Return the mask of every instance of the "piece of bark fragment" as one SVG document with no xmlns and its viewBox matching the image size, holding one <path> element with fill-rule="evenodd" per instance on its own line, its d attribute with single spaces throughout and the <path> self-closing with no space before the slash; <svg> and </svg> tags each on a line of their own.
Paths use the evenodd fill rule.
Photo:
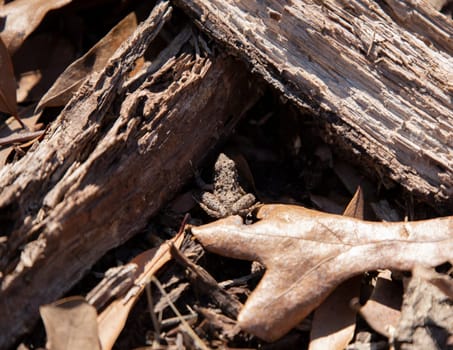
<svg viewBox="0 0 453 350">
<path fill-rule="evenodd" d="M 395 343 L 400 350 L 421 349 L 431 350 L 448 348 L 449 337 L 453 336 L 453 305 L 450 299 L 436 287 L 430 283 L 420 278 L 412 277 L 408 285 L 404 297 L 400 322 L 397 328 L 395 336 Z"/>
</svg>

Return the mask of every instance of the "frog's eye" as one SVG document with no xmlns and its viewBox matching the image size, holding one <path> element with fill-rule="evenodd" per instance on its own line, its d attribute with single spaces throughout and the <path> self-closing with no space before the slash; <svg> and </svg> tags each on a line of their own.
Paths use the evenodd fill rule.
<svg viewBox="0 0 453 350">
<path fill-rule="evenodd" d="M 250 225 L 257 221 L 257 218 L 254 211 L 250 211 L 252 212 L 247 213 L 244 220 L 244 224 L 246 225 Z"/>
</svg>

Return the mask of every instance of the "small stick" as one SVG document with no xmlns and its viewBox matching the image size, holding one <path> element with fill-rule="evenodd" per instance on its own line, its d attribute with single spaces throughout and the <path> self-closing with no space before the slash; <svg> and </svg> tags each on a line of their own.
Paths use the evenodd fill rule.
<svg viewBox="0 0 453 350">
<path fill-rule="evenodd" d="M 19 116 L 14 114 L 13 116 L 16 120 L 21 126 L 23 129 L 28 130 L 29 130 L 28 127 L 27 127 Z"/>
<path fill-rule="evenodd" d="M 16 143 L 23 143 L 34 139 L 42 136 L 45 132 L 45 130 L 41 130 L 39 131 L 33 131 L 13 134 L 6 137 L 0 138 L 0 146 L 8 145 Z"/>
<path fill-rule="evenodd" d="M 170 307 L 180 320 L 185 330 L 193 340 L 196 346 L 200 349 L 205 350 L 209 350 L 209 349 L 198 336 L 193 330 L 191 327 L 183 317 L 179 311 L 175 306 L 168 296 L 168 295 L 157 278 L 153 276 L 151 280 L 157 287 L 160 291 L 162 295 L 166 298 L 168 303 Z"/>
<path fill-rule="evenodd" d="M 157 319 L 156 315 L 154 311 L 154 304 L 152 296 L 150 284 L 145 285 L 146 291 L 146 295 L 148 303 L 149 310 L 152 321 L 154 327 L 155 335 L 155 339 L 160 339 L 161 329 L 160 324 Z"/>
</svg>

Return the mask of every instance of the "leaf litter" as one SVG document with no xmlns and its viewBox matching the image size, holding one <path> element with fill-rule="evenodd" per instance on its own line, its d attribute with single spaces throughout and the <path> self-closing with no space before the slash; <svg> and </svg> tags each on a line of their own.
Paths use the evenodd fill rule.
<svg viewBox="0 0 453 350">
<path fill-rule="evenodd" d="M 0 111 L 12 115 L 17 121 L 20 127 L 16 128 L 16 123 L 8 120 L 0 128 L 0 166 L 6 163 L 14 151 L 19 158 L 29 147 L 28 142 L 40 140 L 45 132 L 35 124 L 41 116 L 44 107 L 63 107 L 77 90 L 83 80 L 93 72 L 99 71 L 119 46 L 137 28 L 137 21 L 134 13 L 129 14 L 103 38 L 81 57 L 75 61 L 60 75 L 47 92 L 43 89 L 61 68 L 73 55 L 73 49 L 59 33 L 48 34 L 40 33 L 26 40 L 38 27 L 43 19 L 49 11 L 61 8 L 72 2 L 71 0 L 46 1 L 28 1 L 16 0 L 0 7 L 0 16 L 6 17 L 6 24 L 0 34 L 0 67 L 2 78 L 0 82 Z M 17 91 L 13 65 L 19 70 L 20 79 Z M 36 112 L 31 116 L 29 104 L 35 104 Z M 17 108 L 17 100 L 25 104 L 27 108 Z M 17 53 L 12 62 L 10 57 L 13 53 Z M 41 101 L 36 107 L 36 98 Z M 42 55 L 46 51 L 47 59 Z M 27 110 L 26 115 L 22 111 Z"/>
<path fill-rule="evenodd" d="M 99 41 L 86 53 L 81 57 L 68 66 L 42 98 L 37 107 L 38 111 L 46 106 L 51 107 L 60 106 L 64 106 L 74 94 L 85 79 L 93 72 L 98 72 L 104 67 L 108 60 L 116 50 L 133 32 L 137 26 L 137 22 L 135 14 L 131 13 L 120 22 L 104 37 Z"/>
<path fill-rule="evenodd" d="M 361 275 L 351 278 L 344 282 L 330 295 L 326 299 L 314 312 L 310 338 L 309 350 L 324 349 L 344 349 L 350 342 L 354 336 L 356 319 L 356 311 L 350 305 L 352 299 L 356 298 L 360 295 L 361 279 Z M 363 192 L 360 186 L 359 186 L 349 204 L 343 212 L 343 216 L 364 220 L 365 205 Z"/>
<path fill-rule="evenodd" d="M 449 217 L 416 222 L 386 223 L 369 222 L 315 211 L 298 206 L 277 204 L 268 204 L 259 208 L 256 214 L 257 222 L 246 226 L 239 216 L 233 216 L 205 225 L 191 228 L 193 233 L 206 249 L 215 253 L 239 259 L 256 260 L 266 266 L 267 270 L 262 280 L 248 300 L 238 317 L 238 321 L 241 328 L 267 341 L 275 341 L 287 333 L 307 316 L 342 282 L 349 278 L 366 271 L 386 268 L 404 270 L 410 270 L 417 265 L 435 266 L 453 259 L 453 217 Z"/>
<path fill-rule="evenodd" d="M 210 250 L 236 258 L 259 261 L 267 267 L 264 277 L 249 297 L 257 276 L 262 275 L 262 267 L 244 276 L 218 284 L 210 274 L 213 266 L 200 270 L 196 262 L 205 255 L 201 253 L 181 264 L 217 291 L 204 293 L 218 309 L 195 298 L 192 303 L 196 310 L 192 315 L 205 318 L 198 326 L 191 322 L 196 332 L 207 336 L 202 342 L 215 335 L 219 338 L 210 341 L 210 345 L 238 344 L 251 347 L 266 344 L 240 330 L 240 329 L 272 342 L 294 328 L 298 329 L 274 344 L 300 344 L 300 332 L 311 330 L 310 348 L 342 348 L 353 338 L 356 325 L 354 320 L 356 311 L 378 332 L 409 344 L 413 340 L 407 335 L 415 327 L 429 327 L 421 320 L 427 313 L 418 303 L 425 292 L 417 291 L 422 282 L 432 286 L 440 303 L 451 297 L 451 277 L 426 268 L 452 259 L 452 217 L 423 222 L 390 224 L 356 220 L 364 219 L 363 196 L 358 194 L 341 216 L 334 216 L 293 205 L 264 205 L 256 211 L 255 222 L 245 225 L 239 217 L 231 217 L 201 226 L 192 226 L 193 233 Z M 400 204 L 391 196 L 368 196 L 378 186 L 369 182 L 364 184 L 363 175 L 356 174 L 353 168 L 338 160 L 326 145 L 317 141 L 312 146 L 306 124 L 303 129 L 306 137 L 297 147 L 287 132 L 301 129 L 297 118 L 281 117 L 287 123 L 280 139 L 270 148 L 259 134 L 275 121 L 274 112 L 266 113 L 262 119 L 259 113 L 243 124 L 243 130 L 231 142 L 243 159 L 258 159 L 270 169 L 276 166 L 286 167 L 289 162 L 301 174 L 298 163 L 309 164 L 323 163 L 316 170 L 303 168 L 303 180 L 308 184 L 300 193 L 294 187 L 284 196 L 282 189 L 277 196 L 271 187 L 279 182 L 271 171 L 267 171 L 267 179 L 251 186 L 263 203 L 275 202 L 305 204 L 339 213 L 348 195 L 339 188 L 346 187 L 351 192 L 360 182 L 365 186 L 370 203 L 378 219 L 394 220 L 401 217 L 395 208 Z M 16 0 L 0 6 L 0 16 L 8 18 L 0 36 L 0 55 L 2 74 L 0 89 L 0 110 L 18 118 L 17 101 L 35 104 L 40 99 L 38 109 L 45 113 L 47 107 L 65 105 L 85 77 L 101 68 L 118 46 L 135 28 L 133 16 L 129 16 L 64 71 L 49 89 L 35 95 L 30 92 L 37 83 L 48 76 L 44 68 L 28 76 L 26 71 L 19 74 L 20 88 L 16 99 L 16 80 L 11 56 L 37 37 L 30 38 L 48 12 L 62 8 L 73 1 L 34 1 Z M 143 276 L 135 280 L 133 297 L 126 302 L 120 297 L 106 306 L 98 317 L 98 329 L 93 320 L 84 322 L 88 328 L 71 328 L 62 322 L 75 316 L 58 312 L 50 316 L 49 310 L 65 309 L 92 315 L 93 308 L 81 299 L 72 299 L 42 308 L 49 343 L 55 349 L 69 340 L 77 341 L 95 332 L 106 349 L 113 346 L 145 284 L 138 282 Z M 390 277 L 377 276 L 369 301 L 352 309 L 348 305 L 352 295 L 356 295 L 362 273 L 380 268 L 412 270 L 414 275 L 401 312 L 396 305 L 391 309 L 406 322 L 398 324 L 398 316 L 391 319 L 381 317 L 383 305 L 389 305 L 389 293 L 401 297 L 401 291 L 387 285 L 400 285 Z M 29 138 L 18 133 L 17 121 L 8 121 L 0 130 L 3 144 L 28 142 Z M 201 223 L 189 191 L 184 193 L 186 205 L 169 206 L 169 211 L 163 211 L 157 221 L 170 214 L 178 216 L 190 209 L 196 218 L 190 223 Z M 182 276 L 171 275 L 178 281 L 172 301 L 163 303 L 161 294 L 160 317 L 168 304 L 187 299 L 187 285 Z M 222 294 L 229 300 L 228 294 L 246 303 L 235 322 L 236 312 L 228 314 L 228 305 L 222 305 Z M 149 257 L 150 250 L 133 261 L 142 271 L 147 264 L 154 265 L 152 275 L 163 266 Z M 27 128 L 37 136 L 43 136 L 42 126 L 35 126 L 42 113 L 30 116 Z M 177 327 L 172 329 L 181 343 L 189 344 L 183 329 Z M 13 147 L 0 149 L 0 158 L 6 159 Z M 73 337 L 54 331 L 60 327 L 65 331 L 74 330 Z M 281 115 L 292 114 L 286 108 L 274 102 L 273 107 L 286 111 Z M 273 184 L 263 194 L 263 182 L 272 180 Z M 246 176 L 254 183 L 253 175 L 262 177 L 255 169 Z M 319 328 L 327 318 L 333 323 L 324 329 Z M 301 326 L 300 321 L 318 307 L 312 320 L 309 315 Z M 448 316 L 438 323 L 448 329 Z M 153 342 L 161 343 L 161 335 L 155 334 Z M 108 287 L 120 294 L 125 290 Z M 418 318 L 409 318 L 415 309 Z M 165 262 L 170 259 L 167 246 Z M 215 277 L 226 278 L 223 271 Z M 279 163 L 284 148 L 284 162 Z M 89 347 L 94 348 L 99 345 L 94 341 Z M 236 272 L 233 261 L 227 260 Z M 193 277 L 190 283 L 199 286 Z M 190 255 L 189 250 L 182 249 L 183 253 Z M 425 336 L 417 339 L 420 345 Z M 309 229 L 301 228 L 303 222 Z M 433 236 L 423 235 L 423 230 Z M 182 323 L 183 316 L 175 322 Z M 151 302 L 150 313 L 154 310 Z"/>
</svg>

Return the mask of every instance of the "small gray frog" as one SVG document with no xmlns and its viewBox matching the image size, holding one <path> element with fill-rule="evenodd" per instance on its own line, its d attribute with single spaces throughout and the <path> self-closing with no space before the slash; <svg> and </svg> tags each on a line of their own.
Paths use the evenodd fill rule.
<svg viewBox="0 0 453 350">
<path fill-rule="evenodd" d="M 254 195 L 245 191 L 241 186 L 239 182 L 239 177 L 235 162 L 223 153 L 220 153 L 216 161 L 214 168 L 214 173 L 213 192 L 202 192 L 199 204 L 202 209 L 210 216 L 216 218 L 223 218 L 232 215 L 238 215 L 245 216 L 259 205 Z"/>
</svg>

